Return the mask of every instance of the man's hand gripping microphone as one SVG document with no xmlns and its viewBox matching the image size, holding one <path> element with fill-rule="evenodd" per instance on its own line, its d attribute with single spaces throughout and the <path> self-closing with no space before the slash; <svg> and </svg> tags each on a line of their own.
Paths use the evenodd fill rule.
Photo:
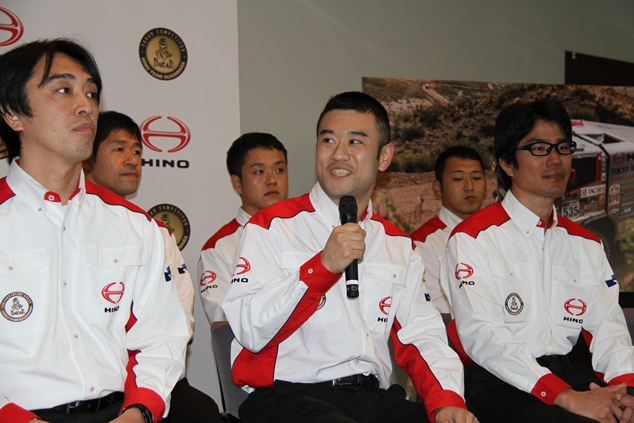
<svg viewBox="0 0 634 423">
<path fill-rule="evenodd" d="M 351 223 L 357 223 L 357 206 L 355 198 L 352 196 L 344 196 L 340 198 L 339 205 L 339 211 L 341 224 Z M 359 296 L 358 273 L 358 261 L 355 259 L 345 268 L 347 298 L 351 299 L 355 299 Z"/>
</svg>

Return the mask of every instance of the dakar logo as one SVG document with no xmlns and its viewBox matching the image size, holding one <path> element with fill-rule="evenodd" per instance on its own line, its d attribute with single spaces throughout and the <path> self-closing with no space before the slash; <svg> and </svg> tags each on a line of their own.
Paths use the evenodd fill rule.
<svg viewBox="0 0 634 423">
<path fill-rule="evenodd" d="M 33 302 L 30 296 L 22 292 L 12 292 L 4 297 L 0 303 L 0 311 L 3 317 L 12 322 L 20 322 L 26 320 L 31 314 L 33 310 Z"/>
<path fill-rule="evenodd" d="M 383 314 L 387 315 L 389 314 L 389 310 L 391 306 L 392 298 L 393 297 L 389 296 L 384 298 L 379 302 L 379 306 L 380 310 Z"/>
<path fill-rule="evenodd" d="M 200 282 L 200 286 L 204 286 L 208 285 L 212 283 L 216 280 L 217 276 L 215 272 L 208 270 L 207 270 L 201 275 Z"/>
<path fill-rule="evenodd" d="M 458 263 L 456 266 L 455 274 L 455 278 L 458 280 L 464 279 L 472 276 L 474 272 L 473 268 L 468 264 L 464 263 Z"/>
<path fill-rule="evenodd" d="M 0 16 L 5 15 L 9 17 L 10 23 L 0 23 L 0 46 L 8 46 L 18 41 L 22 36 L 24 32 L 24 28 L 23 24 L 20 20 L 17 15 L 5 8 L 0 7 Z"/>
<path fill-rule="evenodd" d="M 174 32 L 165 28 L 154 28 L 146 33 L 142 38 L 139 47 L 139 54 L 141 62 L 145 70 L 153 77 L 160 80 L 170 80 L 175 78 L 182 74 L 187 64 L 187 49 L 182 39 Z"/>
<path fill-rule="evenodd" d="M 236 270 L 238 270 L 235 275 L 240 275 L 246 273 L 251 269 L 249 261 L 245 258 L 243 257 L 239 257 L 239 261 L 236 265 Z"/>
<path fill-rule="evenodd" d="M 511 293 L 505 300 L 505 307 L 508 313 L 512 315 L 517 315 L 521 313 L 524 307 L 524 303 L 519 294 L 515 293 Z"/>
<path fill-rule="evenodd" d="M 575 316 L 580 316 L 584 314 L 587 310 L 587 304 L 583 300 L 575 298 L 571 298 L 564 303 L 564 308 L 568 314 Z"/>
<path fill-rule="evenodd" d="M 188 242 L 191 235 L 191 229 L 189 221 L 184 212 L 176 206 L 169 204 L 160 204 L 151 208 L 148 212 L 155 220 L 163 223 L 176 239 L 178 247 L 181 251 L 185 247 Z"/>
<path fill-rule="evenodd" d="M 167 119 L 175 123 L 178 127 L 178 131 L 168 131 L 154 130 L 150 129 L 150 125 L 154 122 L 162 118 L 162 116 L 152 116 L 141 123 L 140 128 L 143 144 L 152 151 L 162 152 L 163 150 L 154 145 L 150 140 L 151 138 L 156 137 L 177 139 L 178 143 L 176 146 L 166 151 L 169 153 L 177 152 L 185 148 L 191 139 L 191 133 L 188 127 L 181 121 L 175 117 L 167 116 Z"/>
<path fill-rule="evenodd" d="M 104 299 L 113 304 L 117 304 L 122 298 L 125 290 L 124 282 L 113 282 L 103 287 L 101 293 Z"/>
</svg>

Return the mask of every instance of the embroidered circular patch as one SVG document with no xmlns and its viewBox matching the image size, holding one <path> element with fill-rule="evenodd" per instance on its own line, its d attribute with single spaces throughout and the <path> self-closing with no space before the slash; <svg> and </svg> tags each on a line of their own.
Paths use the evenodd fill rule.
<svg viewBox="0 0 634 423">
<path fill-rule="evenodd" d="M 33 302 L 30 296 L 22 292 L 14 292 L 5 296 L 0 303 L 0 310 L 3 317 L 12 322 L 20 322 L 26 320 L 31 314 L 33 310 Z"/>
<path fill-rule="evenodd" d="M 512 293 L 505 299 L 505 307 L 508 313 L 512 315 L 517 315 L 521 313 L 524 307 L 524 303 L 518 293 Z"/>
</svg>

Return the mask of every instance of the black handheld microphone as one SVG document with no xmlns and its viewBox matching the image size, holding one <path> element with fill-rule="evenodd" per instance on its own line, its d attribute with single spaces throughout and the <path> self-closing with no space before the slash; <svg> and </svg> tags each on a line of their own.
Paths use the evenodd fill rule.
<svg viewBox="0 0 634 423">
<path fill-rule="evenodd" d="M 352 196 L 344 196 L 340 198 L 339 205 L 339 211 L 341 224 L 351 223 L 349 222 L 357 223 L 357 206 L 355 198 Z M 345 269 L 346 283 L 347 298 L 351 299 L 355 299 L 359 297 L 358 274 L 358 263 L 355 258 Z"/>
</svg>

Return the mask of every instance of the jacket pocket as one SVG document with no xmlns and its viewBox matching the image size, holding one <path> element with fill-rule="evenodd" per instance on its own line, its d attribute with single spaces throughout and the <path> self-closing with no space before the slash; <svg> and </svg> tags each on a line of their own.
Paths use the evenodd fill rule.
<svg viewBox="0 0 634 423">
<path fill-rule="evenodd" d="M 51 279 L 51 261 L 46 249 L 40 249 L 16 254 L 0 254 L 0 338 L 16 338 L 29 336 L 46 331 L 50 322 L 55 317 L 51 315 L 52 305 L 56 302 L 57 295 L 56 284 L 48 283 Z"/>
</svg>

